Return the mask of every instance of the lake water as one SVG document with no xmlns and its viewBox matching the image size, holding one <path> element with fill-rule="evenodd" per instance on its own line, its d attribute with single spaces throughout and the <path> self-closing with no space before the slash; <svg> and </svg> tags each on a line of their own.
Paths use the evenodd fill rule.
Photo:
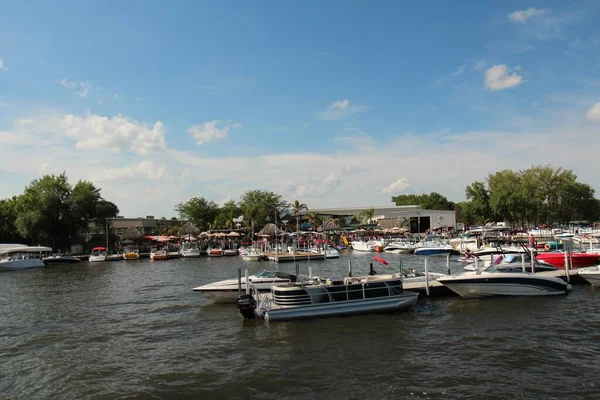
<svg viewBox="0 0 600 400">
<path fill-rule="evenodd" d="M 458 297 L 422 299 L 408 312 L 276 323 L 243 320 L 235 305 L 215 305 L 190 289 L 201 284 L 236 277 L 238 267 L 251 269 L 276 268 L 277 264 L 244 262 L 239 258 L 202 258 L 155 262 L 147 260 L 72 265 L 17 272 L 0 273 L 0 399 L 144 399 L 353 398 L 451 398 L 474 399 L 536 398 L 600 398 L 600 290 L 577 284 L 568 296 L 532 298 L 496 298 L 469 301 Z M 319 276 L 344 276 L 349 260 L 353 260 L 353 274 L 365 274 L 373 255 L 346 253 L 340 259 L 298 264 L 302 273 L 307 273 L 309 264 Z M 405 266 L 422 267 L 423 258 L 403 256 Z M 443 272 L 445 260 L 431 261 L 432 270 Z M 399 256 L 382 255 L 396 270 Z M 295 272 L 294 264 L 279 264 L 280 271 Z M 453 269 L 458 271 L 462 265 L 452 262 Z M 386 270 L 376 265 L 378 273 Z"/>
</svg>

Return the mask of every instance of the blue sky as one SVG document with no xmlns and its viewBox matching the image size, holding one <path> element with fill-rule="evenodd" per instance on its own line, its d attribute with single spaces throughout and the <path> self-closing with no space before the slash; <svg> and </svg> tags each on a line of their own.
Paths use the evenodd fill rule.
<svg viewBox="0 0 600 400">
<path fill-rule="evenodd" d="M 4 2 L 0 16 L 0 146 L 1 166 L 0 198 L 16 194 L 32 179 L 46 173 L 66 171 L 72 180 L 90 179 L 102 188 L 104 196 L 118 204 L 124 215 L 174 215 L 173 205 L 197 194 L 216 201 L 236 199 L 246 190 L 258 188 L 276 191 L 290 201 L 297 199 L 313 207 L 387 205 L 392 195 L 437 191 L 456 201 L 464 199 L 464 186 L 502 168 L 524 169 L 536 163 L 572 168 L 582 180 L 600 191 L 600 180 L 594 171 L 600 121 L 600 5 L 599 1 L 439 2 L 195 2 L 105 1 L 101 2 Z"/>
</svg>

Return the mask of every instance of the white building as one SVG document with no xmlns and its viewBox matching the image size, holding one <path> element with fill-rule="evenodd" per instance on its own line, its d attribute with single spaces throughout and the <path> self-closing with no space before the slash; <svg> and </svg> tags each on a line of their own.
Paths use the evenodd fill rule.
<svg viewBox="0 0 600 400">
<path fill-rule="evenodd" d="M 396 220 L 400 223 L 410 226 L 410 233 L 424 233 L 431 229 L 447 227 L 456 228 L 456 216 L 455 211 L 441 210 L 426 210 L 417 205 L 409 206 L 390 206 L 368 207 L 338 208 L 330 208 L 310 209 L 310 211 L 322 215 L 347 217 L 346 222 L 348 223 L 353 216 L 357 217 L 366 210 L 373 208 L 374 212 L 373 221 L 380 223 L 386 220 Z"/>
</svg>

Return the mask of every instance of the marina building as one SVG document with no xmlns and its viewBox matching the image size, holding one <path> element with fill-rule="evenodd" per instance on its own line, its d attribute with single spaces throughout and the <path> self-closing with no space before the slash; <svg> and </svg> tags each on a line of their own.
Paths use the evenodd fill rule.
<svg viewBox="0 0 600 400">
<path fill-rule="evenodd" d="M 422 234 L 437 228 L 451 228 L 456 229 L 456 215 L 455 211 L 443 210 L 426 210 L 417 205 L 412 205 L 408 206 L 390 206 L 368 207 L 328 208 L 310 209 L 310 211 L 322 215 L 334 217 L 345 217 L 346 224 L 349 224 L 353 216 L 359 218 L 362 213 L 373 208 L 374 212 L 372 222 L 376 223 L 383 228 L 391 228 L 395 226 L 409 228 L 411 233 Z"/>
</svg>

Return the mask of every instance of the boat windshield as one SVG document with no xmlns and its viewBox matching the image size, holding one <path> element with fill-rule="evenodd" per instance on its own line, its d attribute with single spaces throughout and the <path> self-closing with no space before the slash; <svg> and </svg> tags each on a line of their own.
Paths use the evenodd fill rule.
<svg viewBox="0 0 600 400">
<path fill-rule="evenodd" d="M 262 270 L 255 274 L 254 273 L 255 277 L 266 278 L 275 278 L 276 276 L 276 271 Z"/>
</svg>

